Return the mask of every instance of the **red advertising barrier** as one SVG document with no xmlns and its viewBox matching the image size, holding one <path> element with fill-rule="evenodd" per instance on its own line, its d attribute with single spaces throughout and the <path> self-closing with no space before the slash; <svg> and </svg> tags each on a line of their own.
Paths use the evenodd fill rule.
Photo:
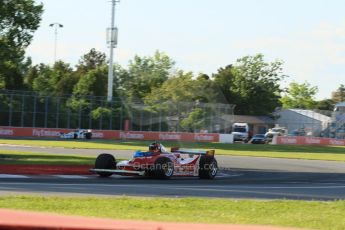
<svg viewBox="0 0 345 230">
<path fill-rule="evenodd" d="M 71 129 L 64 129 L 42 128 L 33 128 L 11 127 L 0 127 L 0 137 L 35 137 L 56 138 L 60 137 L 60 133 L 66 133 L 74 131 Z M 94 131 L 93 133 L 93 137 L 96 138 L 114 139 L 114 131 Z"/>
<path fill-rule="evenodd" d="M 276 140 L 276 144 L 285 145 L 320 145 L 339 146 L 345 146 L 345 140 L 334 139 L 330 138 L 310 137 L 305 137 L 297 136 L 299 137 L 282 136 L 278 136 Z"/>
<path fill-rule="evenodd" d="M 149 140 L 172 141 L 179 141 L 202 142 L 219 142 L 219 134 L 197 133 L 182 133 L 160 132 L 147 132 L 125 131 L 99 130 L 92 130 L 93 138 L 104 139 L 131 140 Z M 64 129 L 42 128 L 33 128 L 11 127 L 0 127 L 0 137 L 33 137 L 54 138 L 58 138 L 61 132 L 66 133 L 73 131 L 72 129 Z"/>
<path fill-rule="evenodd" d="M 160 132 L 129 132 L 117 131 L 115 132 L 119 132 L 119 139 L 126 140 L 146 140 L 177 141 L 186 141 L 205 142 L 219 142 L 219 134 L 212 134 L 186 133 L 182 133 Z"/>
</svg>

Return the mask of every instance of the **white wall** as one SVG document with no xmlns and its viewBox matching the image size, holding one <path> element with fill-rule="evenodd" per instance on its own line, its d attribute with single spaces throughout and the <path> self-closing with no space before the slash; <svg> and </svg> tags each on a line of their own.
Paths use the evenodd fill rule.
<svg viewBox="0 0 345 230">
<path fill-rule="evenodd" d="M 233 134 L 220 134 L 219 141 L 221 143 L 226 143 L 233 144 L 234 142 L 234 138 Z"/>
</svg>

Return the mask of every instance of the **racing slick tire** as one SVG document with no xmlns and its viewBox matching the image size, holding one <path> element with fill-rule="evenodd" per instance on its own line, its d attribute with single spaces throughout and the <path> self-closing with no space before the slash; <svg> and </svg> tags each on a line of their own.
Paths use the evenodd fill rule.
<svg viewBox="0 0 345 230">
<path fill-rule="evenodd" d="M 96 159 L 95 164 L 95 168 L 98 169 L 115 169 L 116 167 L 116 161 L 113 155 L 104 153 L 102 154 L 100 154 Z M 97 172 L 97 174 L 101 177 L 109 177 L 114 173 L 108 172 Z"/>
<path fill-rule="evenodd" d="M 90 132 L 88 132 L 84 134 L 86 140 L 87 139 L 92 139 L 92 133 Z"/>
<path fill-rule="evenodd" d="M 218 170 L 218 165 L 216 159 L 213 157 L 207 157 L 203 156 L 200 158 L 199 165 L 199 178 L 204 179 L 214 179 L 217 174 Z"/>
<path fill-rule="evenodd" d="M 162 157 L 163 158 L 158 158 L 155 163 L 154 166 L 153 174 L 155 178 L 160 179 L 168 179 L 172 177 L 174 173 L 174 165 L 172 161 L 168 158 Z"/>
</svg>

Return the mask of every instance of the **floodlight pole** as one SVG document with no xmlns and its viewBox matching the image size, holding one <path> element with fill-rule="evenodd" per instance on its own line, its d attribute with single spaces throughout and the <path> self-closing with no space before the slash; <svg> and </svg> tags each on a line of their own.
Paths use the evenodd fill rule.
<svg viewBox="0 0 345 230">
<path fill-rule="evenodd" d="M 58 28 L 63 28 L 63 25 L 59 23 L 53 23 L 48 26 L 53 27 L 54 27 L 55 30 L 54 35 L 55 33 L 54 48 L 54 64 L 56 63 L 57 57 L 57 42 L 58 32 Z"/>
<path fill-rule="evenodd" d="M 113 91 L 114 73 L 113 66 L 114 52 L 114 48 L 116 48 L 117 44 L 117 29 L 115 26 L 115 15 L 116 3 L 121 2 L 118 0 L 112 0 L 111 15 L 111 26 L 108 30 L 108 40 L 109 38 L 108 42 L 110 49 L 109 63 L 108 76 L 108 87 L 107 98 L 108 102 L 111 102 L 113 97 Z"/>
</svg>

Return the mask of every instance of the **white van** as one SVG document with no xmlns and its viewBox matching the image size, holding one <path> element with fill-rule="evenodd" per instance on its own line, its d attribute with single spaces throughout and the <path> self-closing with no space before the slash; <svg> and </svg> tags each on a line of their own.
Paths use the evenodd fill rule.
<svg viewBox="0 0 345 230">
<path fill-rule="evenodd" d="M 249 125 L 246 123 L 234 123 L 232 127 L 232 133 L 234 137 L 234 141 L 242 141 L 246 142 L 249 141 Z"/>
</svg>

